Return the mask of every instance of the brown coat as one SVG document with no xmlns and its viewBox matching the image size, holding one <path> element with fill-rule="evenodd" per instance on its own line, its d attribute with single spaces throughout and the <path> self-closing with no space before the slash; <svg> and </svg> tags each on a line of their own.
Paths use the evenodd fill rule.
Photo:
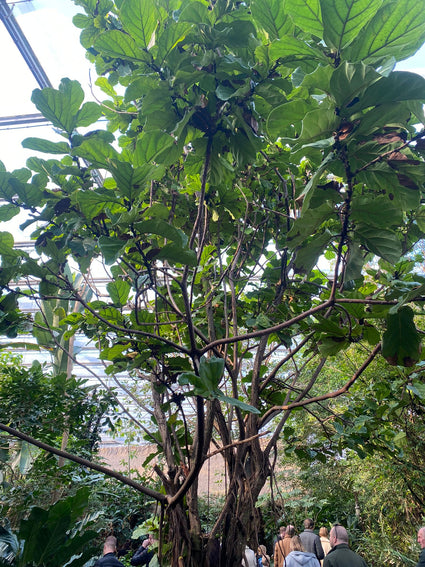
<svg viewBox="0 0 425 567">
<path fill-rule="evenodd" d="M 276 542 L 274 550 L 274 567 L 284 567 L 284 560 L 286 556 L 290 553 L 290 546 L 291 536 L 285 534 L 283 541 L 280 539 Z"/>
</svg>

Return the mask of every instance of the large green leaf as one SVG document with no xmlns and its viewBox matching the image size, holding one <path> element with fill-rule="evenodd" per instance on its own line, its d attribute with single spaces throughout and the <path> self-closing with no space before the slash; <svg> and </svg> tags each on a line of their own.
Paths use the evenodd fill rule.
<svg viewBox="0 0 425 567">
<path fill-rule="evenodd" d="M 167 261 L 172 264 L 180 264 L 187 265 L 193 267 L 197 266 L 197 258 L 196 253 L 192 250 L 186 248 L 182 248 L 180 244 L 174 243 L 168 243 L 161 249 L 157 256 L 158 259 L 168 260 Z"/>
<path fill-rule="evenodd" d="M 149 164 L 145 164 L 142 166 L 134 169 L 130 163 L 120 161 L 111 163 L 110 170 L 117 184 L 119 192 L 132 202 L 136 197 L 142 193 L 146 183 L 159 178 L 163 175 L 163 168 Z"/>
<path fill-rule="evenodd" d="M 122 31 L 116 30 L 112 30 L 101 33 L 94 42 L 94 48 L 107 56 L 112 57 L 125 59 L 137 62 L 145 61 L 149 59 L 149 55 L 143 52 L 132 37 Z"/>
<path fill-rule="evenodd" d="M 72 81 L 66 78 L 61 81 L 58 91 L 52 88 L 38 89 L 34 89 L 31 99 L 39 111 L 58 128 L 70 134 L 71 134 L 76 125 L 77 115 L 84 98 L 84 93 L 80 84 L 76 81 Z"/>
<path fill-rule="evenodd" d="M 285 9 L 290 15 L 296 25 L 301 28 L 304 32 L 308 32 L 320 38 L 323 38 L 323 27 L 320 0 L 286 0 L 285 5 Z"/>
<path fill-rule="evenodd" d="M 64 142 L 54 142 L 46 140 L 39 138 L 31 137 L 23 140 L 22 145 L 25 148 L 46 153 L 53 154 L 65 154 L 69 153 L 70 147 L 68 143 Z"/>
<path fill-rule="evenodd" d="M 126 281 L 122 280 L 115 280 L 108 283 L 106 287 L 111 299 L 114 304 L 121 307 L 126 305 L 129 295 L 131 288 L 130 284 Z"/>
<path fill-rule="evenodd" d="M 178 148 L 173 137 L 161 130 L 151 130 L 153 131 L 143 133 L 138 140 L 134 157 L 136 166 L 141 166 L 147 163 L 155 162 L 160 164 L 169 165 L 174 159 L 176 157 L 175 152 Z"/>
<path fill-rule="evenodd" d="M 396 233 L 389 230 L 379 229 L 362 224 L 356 227 L 356 237 L 360 239 L 365 246 L 372 252 L 392 264 L 396 263 L 400 258 L 402 251 L 401 244 Z"/>
<path fill-rule="evenodd" d="M 309 110 L 311 110 L 311 105 L 309 102 L 302 100 L 295 100 L 283 104 L 273 109 L 270 113 L 267 119 L 267 132 L 272 139 L 288 136 L 293 131 L 288 129 L 298 122 L 301 123 L 301 121 Z"/>
<path fill-rule="evenodd" d="M 324 54 L 320 50 L 293 36 L 284 36 L 280 39 L 276 40 L 270 45 L 269 51 L 271 59 L 281 59 L 285 62 L 293 62 L 305 60 L 309 60 L 317 62 L 327 63 L 328 62 Z"/>
<path fill-rule="evenodd" d="M 354 40 L 362 29 L 372 18 L 376 13 L 382 4 L 382 0 L 321 0 L 321 4 L 324 28 L 324 39 L 328 46 L 335 48 L 338 53 L 346 46 Z"/>
<path fill-rule="evenodd" d="M 90 138 L 86 139 L 77 147 L 73 148 L 72 153 L 73 155 L 81 157 L 87 160 L 93 166 L 106 169 L 109 169 L 111 161 L 118 159 L 118 154 L 113 146 L 96 137 L 97 138 Z"/>
<path fill-rule="evenodd" d="M 368 86 L 382 78 L 372 67 L 366 65 L 362 62 L 355 64 L 344 62 L 335 70 L 331 78 L 330 85 L 332 97 L 333 95 L 339 108 L 349 105 L 360 96 L 360 94 L 366 90 Z"/>
<path fill-rule="evenodd" d="M 353 200 L 351 210 L 350 218 L 354 221 L 367 225 L 384 229 L 393 226 L 397 226 L 401 223 L 403 218 L 402 211 L 397 203 L 390 200 L 387 196 L 379 195 L 375 197 L 362 196 Z"/>
<path fill-rule="evenodd" d="M 135 41 L 138 46 L 147 49 L 151 41 L 154 32 L 158 24 L 159 14 L 156 4 L 150 0 L 124 0 L 123 4 L 120 11 L 121 21 L 124 29 Z"/>
<path fill-rule="evenodd" d="M 114 263 L 120 255 L 126 244 L 112 237 L 101 236 L 98 241 L 99 247 L 104 257 L 106 265 L 110 265 Z"/>
<path fill-rule="evenodd" d="M 311 240 L 303 247 L 297 250 L 295 261 L 295 271 L 298 273 L 304 273 L 308 274 L 316 264 L 319 258 L 324 252 L 332 238 L 332 234 L 328 231 L 325 232 L 317 236 Z"/>
<path fill-rule="evenodd" d="M 179 229 L 161 219 L 151 219 L 149 220 L 143 221 L 136 224 L 135 227 L 140 234 L 146 234 L 146 233 L 159 235 L 166 239 L 171 240 L 182 246 L 185 246 L 187 242 L 187 237 L 185 233 Z"/>
<path fill-rule="evenodd" d="M 393 56 L 398 60 L 404 59 L 414 54 L 425 40 L 425 11 L 422 2 L 415 0 L 397 0 L 395 1 L 387 1 L 369 23 L 364 22 L 364 29 L 360 31 L 357 41 L 350 46 L 345 55 L 352 61 L 366 60 L 374 60 L 389 56 Z"/>
<path fill-rule="evenodd" d="M 351 109 L 353 113 L 359 110 L 386 103 L 393 104 L 400 101 L 409 101 L 414 100 L 425 101 L 425 78 L 414 73 L 403 71 L 392 72 L 389 77 L 384 77 L 370 86 Z"/>
<path fill-rule="evenodd" d="M 284 9 L 284 2 L 281 0 L 252 0 L 251 7 L 256 24 L 262 27 L 272 41 L 292 32 L 293 26 L 291 19 Z"/>
<path fill-rule="evenodd" d="M 94 102 L 86 102 L 81 108 L 78 112 L 76 119 L 76 127 L 87 127 L 96 122 L 97 122 L 102 115 L 102 109 L 100 105 Z"/>
<path fill-rule="evenodd" d="M 17 215 L 20 211 L 19 207 L 13 204 L 8 204 L 0 206 L 0 221 L 2 222 L 10 220 L 12 218 Z"/>
<path fill-rule="evenodd" d="M 334 131 L 336 130 L 340 120 L 336 114 L 334 109 L 325 109 L 319 108 L 307 113 L 303 118 L 301 134 L 298 140 L 299 145 L 317 140 L 331 137 Z"/>
<path fill-rule="evenodd" d="M 382 348 L 382 354 L 390 364 L 411 367 L 419 360 L 420 354 L 420 337 L 416 329 L 414 322 L 414 311 L 408 306 L 403 306 L 395 313 L 389 314 L 387 320 L 387 329 L 383 335 Z"/>
</svg>

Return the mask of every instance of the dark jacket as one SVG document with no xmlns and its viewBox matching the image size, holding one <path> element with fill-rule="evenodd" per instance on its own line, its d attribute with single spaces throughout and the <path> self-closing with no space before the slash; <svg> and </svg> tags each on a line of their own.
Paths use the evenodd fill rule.
<svg viewBox="0 0 425 567">
<path fill-rule="evenodd" d="M 331 549 L 325 558 L 323 563 L 323 567 L 367 567 L 365 560 L 349 548 L 348 544 L 338 544 Z"/>
<path fill-rule="evenodd" d="M 115 557 L 114 553 L 110 552 L 110 553 L 105 554 L 102 558 L 98 559 L 95 564 L 94 567 L 124 567 L 122 563 Z"/>
<path fill-rule="evenodd" d="M 324 552 L 321 544 L 320 537 L 314 533 L 313 529 L 305 529 L 299 536 L 305 551 L 315 554 L 318 559 L 320 560 L 324 558 Z"/>
<path fill-rule="evenodd" d="M 419 557 L 419 560 L 416 566 L 417 567 L 425 567 L 425 548 L 423 548 Z"/>
</svg>

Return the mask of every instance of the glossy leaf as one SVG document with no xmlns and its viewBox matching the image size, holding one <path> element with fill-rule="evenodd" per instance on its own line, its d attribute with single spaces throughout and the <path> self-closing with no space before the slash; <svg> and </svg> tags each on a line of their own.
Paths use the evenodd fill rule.
<svg viewBox="0 0 425 567">
<path fill-rule="evenodd" d="M 112 302 L 116 305 L 121 307 L 126 305 L 129 295 L 131 287 L 127 281 L 121 280 L 116 280 L 107 284 L 107 290 L 110 295 Z"/>
<path fill-rule="evenodd" d="M 112 30 L 110 31 L 106 31 L 99 35 L 96 40 L 94 45 L 95 49 L 110 57 L 121 58 L 137 62 L 147 61 L 148 55 L 143 53 L 142 49 L 138 46 L 136 42 L 132 37 L 121 31 L 117 30 Z"/>
<path fill-rule="evenodd" d="M 76 126 L 77 114 L 84 99 L 84 93 L 79 82 L 66 79 L 62 79 L 59 89 L 46 88 L 42 90 L 38 89 L 34 89 L 31 99 L 39 111 L 58 128 L 70 134 Z"/>
</svg>

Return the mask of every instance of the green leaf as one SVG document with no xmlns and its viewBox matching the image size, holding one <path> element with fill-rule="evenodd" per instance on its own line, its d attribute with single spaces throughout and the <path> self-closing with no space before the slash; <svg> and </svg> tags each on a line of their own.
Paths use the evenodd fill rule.
<svg viewBox="0 0 425 567">
<path fill-rule="evenodd" d="M 150 56 L 142 51 L 133 38 L 124 32 L 117 30 L 111 30 L 102 33 L 97 37 L 94 43 L 94 48 L 98 51 L 107 56 L 116 58 L 120 58 L 138 62 L 149 61 Z"/>
<path fill-rule="evenodd" d="M 84 93 L 80 84 L 76 81 L 72 81 L 66 78 L 61 81 L 58 91 L 52 88 L 38 89 L 34 89 L 31 99 L 39 111 L 58 128 L 65 131 L 70 135 L 73 131 L 76 125 L 76 119 L 80 106 L 84 99 Z"/>
<path fill-rule="evenodd" d="M 425 78 L 417 74 L 403 71 L 397 71 L 392 73 L 389 77 L 383 77 L 368 88 L 357 104 L 352 106 L 351 111 L 354 113 L 361 109 L 383 104 L 387 103 L 392 104 L 401 101 L 419 100 L 425 102 Z"/>
<path fill-rule="evenodd" d="M 393 226 L 398 226 L 403 221 L 403 215 L 400 207 L 386 196 L 380 195 L 373 197 L 363 196 L 353 199 L 351 214 L 351 219 L 360 223 L 371 226 L 384 229 Z"/>
<path fill-rule="evenodd" d="M 102 109 L 100 105 L 94 102 L 86 102 L 81 108 L 78 112 L 76 119 L 76 127 L 87 127 L 96 122 L 97 122 L 102 115 Z"/>
<path fill-rule="evenodd" d="M 409 367 L 414 365 L 419 359 L 420 355 L 420 337 L 416 329 L 414 322 L 414 311 L 408 306 L 404 306 L 395 313 L 388 315 L 387 322 L 387 329 L 383 335 L 382 348 L 382 353 L 385 359 L 392 365 L 397 365 Z"/>
<path fill-rule="evenodd" d="M 256 24 L 262 27 L 267 34 L 271 41 L 282 37 L 293 32 L 293 24 L 285 9 L 284 2 L 281 0 L 252 0 L 251 5 L 252 12 Z"/>
<path fill-rule="evenodd" d="M 261 414 L 260 410 L 251 405 L 244 402 L 238 399 L 230 397 L 221 393 L 217 393 L 216 398 L 220 401 L 230 405 L 234 407 L 237 407 L 243 411 L 250 413 L 257 414 Z"/>
<path fill-rule="evenodd" d="M 158 235 L 175 242 L 181 246 L 185 246 L 187 242 L 187 237 L 185 233 L 179 229 L 159 218 L 160 219 L 152 219 L 140 222 L 135 225 L 135 227 L 140 234 L 150 233 Z"/>
<path fill-rule="evenodd" d="M 362 224 L 356 227 L 356 237 L 372 252 L 392 264 L 396 263 L 400 258 L 402 251 L 400 242 L 395 232 L 389 230 L 379 229 Z"/>
<path fill-rule="evenodd" d="M 303 32 L 307 32 L 320 38 L 323 38 L 323 27 L 321 9 L 319 0 L 287 0 L 285 3 L 285 9 L 290 14 L 293 21 Z"/>
<path fill-rule="evenodd" d="M 308 242 L 307 245 L 297 251 L 295 262 L 295 271 L 298 273 L 304 273 L 308 274 L 313 268 L 329 243 L 332 238 L 330 231 L 326 231 Z"/>
<path fill-rule="evenodd" d="M 109 282 L 106 287 L 109 294 L 113 303 L 118 306 L 125 306 L 128 300 L 129 295 L 131 288 L 130 284 L 126 281 L 122 280 L 114 280 L 116 281 Z"/>
<path fill-rule="evenodd" d="M 135 154 L 135 165 L 142 165 L 153 162 L 168 165 L 174 161 L 175 157 L 175 152 L 172 150 L 178 148 L 173 137 L 160 130 L 153 130 L 151 131 L 142 133 L 137 142 Z"/>
<path fill-rule="evenodd" d="M 203 357 L 200 362 L 199 373 L 200 378 L 206 383 L 209 383 L 213 389 L 217 389 L 221 379 L 223 375 L 224 367 L 224 359 L 214 357 L 208 358 Z"/>
<path fill-rule="evenodd" d="M 339 119 L 334 110 L 332 109 L 326 109 L 318 108 L 306 114 L 302 122 L 302 129 L 300 137 L 298 141 L 299 145 L 321 139 L 325 139 L 330 137 L 336 129 L 339 123 Z"/>
<path fill-rule="evenodd" d="M 31 137 L 23 140 L 22 145 L 25 148 L 46 153 L 53 154 L 66 154 L 70 152 L 70 146 L 65 142 L 54 142 L 35 137 Z"/>
<path fill-rule="evenodd" d="M 142 48 L 147 49 L 151 41 L 154 32 L 158 24 L 159 15 L 157 7 L 152 0 L 125 0 L 120 11 L 121 22 L 125 31 L 134 39 L 136 44 Z"/>
<path fill-rule="evenodd" d="M 115 238 L 105 237 L 107 236 L 101 236 L 98 241 L 99 247 L 104 257 L 106 265 L 112 265 L 117 259 L 119 257 L 126 244 L 120 241 Z"/>
<path fill-rule="evenodd" d="M 324 54 L 319 49 L 312 47 L 305 42 L 292 36 L 285 36 L 280 39 L 276 40 L 270 45 L 269 51 L 271 59 L 283 59 L 284 62 L 295 62 L 305 60 L 309 60 L 326 63 L 328 62 Z"/>
<path fill-rule="evenodd" d="M 397 0 L 393 2 L 386 2 L 369 23 L 364 22 L 364 29 L 360 31 L 358 38 L 347 51 L 346 56 L 353 61 L 372 61 L 393 55 L 398 60 L 404 59 L 414 54 L 425 41 L 425 11 L 421 2 L 414 0 Z"/>
<path fill-rule="evenodd" d="M 196 253 L 192 250 L 186 248 L 182 248 L 179 244 L 175 243 L 169 243 L 164 246 L 160 251 L 157 256 L 158 259 L 168 260 L 167 261 L 173 264 L 180 264 L 187 265 L 191 267 L 196 267 L 197 263 L 197 258 Z"/>
<path fill-rule="evenodd" d="M 326 44 L 330 47 L 334 47 L 338 53 L 356 38 L 362 29 L 374 16 L 382 4 L 382 0 L 321 0 L 321 4 L 324 28 L 324 37 Z"/>
<path fill-rule="evenodd" d="M 109 167 L 112 160 L 118 160 L 118 153 L 111 145 L 98 138 L 87 138 L 80 145 L 72 149 L 72 155 L 81 157 L 87 160 L 92 166 L 102 168 L 109 170 Z"/>
<path fill-rule="evenodd" d="M 131 164 L 127 162 L 116 161 L 110 164 L 110 170 L 117 184 L 118 189 L 121 194 L 128 198 L 131 202 L 143 193 L 143 191 L 147 183 L 153 180 L 159 179 L 163 174 L 163 169 L 164 168 L 149 164 L 145 164 L 142 166 L 134 169 Z"/>
<path fill-rule="evenodd" d="M 20 210 L 18 206 L 11 204 L 5 204 L 7 205 L 0 206 L 0 221 L 3 222 L 7 221 L 11 219 L 18 214 L 19 214 Z"/>
<path fill-rule="evenodd" d="M 272 139 L 279 137 L 290 136 L 293 131 L 288 129 L 294 124 L 298 122 L 300 123 L 307 113 L 311 109 L 311 105 L 307 101 L 301 100 L 294 100 L 281 105 L 273 109 L 270 113 L 267 119 L 267 132 Z"/>
<path fill-rule="evenodd" d="M 365 91 L 368 86 L 382 78 L 372 67 L 366 65 L 362 62 L 355 64 L 344 62 L 334 71 L 330 82 L 331 92 L 334 97 L 339 108 L 348 105 Z"/>
</svg>

